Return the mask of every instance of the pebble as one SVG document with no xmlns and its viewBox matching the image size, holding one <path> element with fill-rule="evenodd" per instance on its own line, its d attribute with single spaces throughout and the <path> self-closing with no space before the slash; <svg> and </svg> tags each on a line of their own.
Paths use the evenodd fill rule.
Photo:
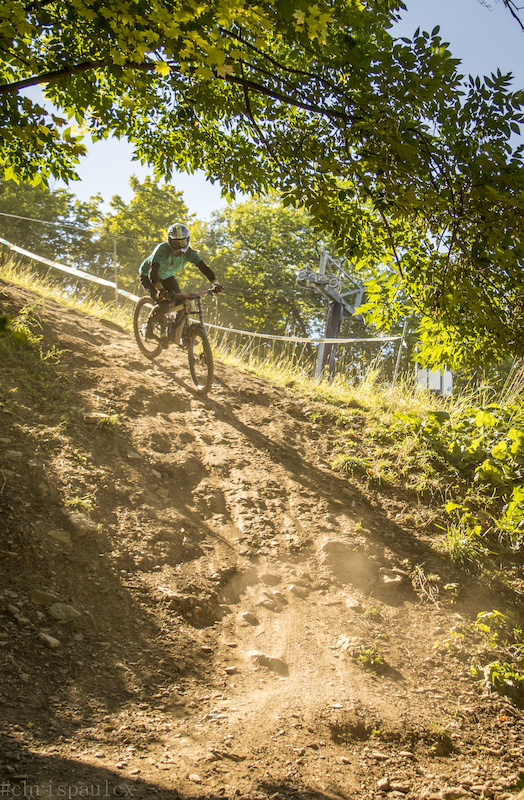
<svg viewBox="0 0 524 800">
<path fill-rule="evenodd" d="M 273 586 L 279 584 L 281 580 L 280 576 L 272 573 L 264 573 L 260 576 L 260 580 L 267 585 L 271 585 Z"/>
<path fill-rule="evenodd" d="M 199 784 L 203 782 L 202 781 L 201 777 L 197 774 L 190 774 L 188 777 L 189 781 Z"/>
<path fill-rule="evenodd" d="M 378 761 L 382 760 L 386 760 L 390 757 L 386 754 L 378 751 L 374 751 L 370 754 L 371 758 L 372 758 Z"/>
<path fill-rule="evenodd" d="M 3 455 L 4 459 L 8 461 L 16 461 L 21 463 L 24 454 L 20 451 L 10 450 L 6 450 Z"/>
<path fill-rule="evenodd" d="M 72 606 L 67 604 L 58 602 L 53 604 L 47 609 L 47 613 L 54 619 L 60 621 L 68 621 L 80 617 L 81 613 Z"/>
<path fill-rule="evenodd" d="M 47 531 L 47 535 L 62 542 L 66 544 L 71 544 L 71 538 L 70 533 L 62 529 L 51 529 Z"/>
<path fill-rule="evenodd" d="M 380 576 L 380 580 L 384 588 L 388 587 L 397 587 L 402 584 L 403 580 L 401 575 L 390 575 L 384 574 Z"/>
<path fill-rule="evenodd" d="M 60 601 L 59 597 L 51 593 L 44 590 L 32 589 L 29 593 L 29 597 L 31 602 L 37 605 L 49 605 Z"/>
<path fill-rule="evenodd" d="M 86 515 L 78 511 L 74 511 L 70 509 L 64 508 L 62 511 L 75 531 L 78 535 L 82 535 L 96 533 L 99 527 L 97 523 L 92 520 Z"/>
<path fill-rule="evenodd" d="M 300 586 L 293 584 L 289 587 L 289 591 L 293 593 L 296 596 L 302 599 L 306 598 L 310 592 L 305 588 Z"/>
<path fill-rule="evenodd" d="M 61 643 L 57 639 L 53 637 L 48 634 L 41 632 L 38 636 L 38 641 L 50 649 L 55 649 L 59 647 Z"/>
<path fill-rule="evenodd" d="M 266 599 L 259 602 L 258 605 L 260 607 L 265 608 L 274 612 L 280 612 L 280 608 L 274 600 Z"/>
<path fill-rule="evenodd" d="M 259 651 L 251 651 L 249 654 L 252 659 L 258 664 L 266 667 L 280 675 L 285 676 L 289 675 L 289 668 L 286 662 L 281 659 L 269 656 Z"/>
</svg>

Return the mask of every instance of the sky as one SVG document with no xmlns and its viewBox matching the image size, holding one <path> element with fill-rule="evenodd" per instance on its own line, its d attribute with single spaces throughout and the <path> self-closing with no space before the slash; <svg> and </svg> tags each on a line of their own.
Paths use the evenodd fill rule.
<svg viewBox="0 0 524 800">
<path fill-rule="evenodd" d="M 464 74 L 487 75 L 499 69 L 503 72 L 512 72 L 515 78 L 514 89 L 524 88 L 524 33 L 500 0 L 467 0 L 404 0 L 408 8 L 396 29 L 399 36 L 412 37 L 417 27 L 430 32 L 439 24 L 441 37 L 448 43 L 452 55 L 462 61 Z M 127 142 L 112 139 L 92 144 L 87 141 L 88 155 L 82 159 L 78 172 L 81 180 L 70 184 L 68 188 L 81 200 L 85 201 L 100 192 L 106 205 L 114 195 L 118 195 L 127 203 L 133 196 L 128 182 L 131 175 L 136 175 L 141 181 L 153 171 L 137 162 L 132 162 L 132 148 Z M 202 220 L 209 219 L 212 212 L 227 205 L 220 195 L 220 186 L 206 181 L 204 172 L 193 175 L 180 174 L 173 177 L 172 184 L 183 193 L 183 198 L 190 212 Z"/>
</svg>

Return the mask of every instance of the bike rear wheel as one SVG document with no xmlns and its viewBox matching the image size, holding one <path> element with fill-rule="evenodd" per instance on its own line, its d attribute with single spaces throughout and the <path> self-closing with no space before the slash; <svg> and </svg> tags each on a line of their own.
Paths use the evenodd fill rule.
<svg viewBox="0 0 524 800">
<path fill-rule="evenodd" d="M 151 298 L 146 296 L 140 299 L 135 308 L 134 317 L 134 333 L 137 344 L 142 353 L 149 359 L 153 359 L 161 353 L 163 348 L 160 342 L 155 339 L 146 339 L 146 328 L 148 317 L 156 304 Z M 167 323 L 164 317 L 154 326 L 153 333 L 159 339 L 166 336 L 167 330 Z"/>
<path fill-rule="evenodd" d="M 204 394 L 208 392 L 212 385 L 214 374 L 214 368 L 212 352 L 207 336 L 203 328 L 199 325 L 192 325 L 187 332 L 188 360 L 192 380 L 197 392 Z"/>
</svg>

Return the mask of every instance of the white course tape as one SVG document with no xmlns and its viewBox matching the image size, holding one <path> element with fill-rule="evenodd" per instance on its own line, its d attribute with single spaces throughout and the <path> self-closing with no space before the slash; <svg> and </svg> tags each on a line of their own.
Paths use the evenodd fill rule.
<svg viewBox="0 0 524 800">
<path fill-rule="evenodd" d="M 37 255 L 15 245 L 0 237 L 0 242 L 10 248 L 11 250 L 52 267 L 80 278 L 82 278 L 101 285 L 116 289 L 118 293 L 136 302 L 140 299 L 140 298 L 124 290 L 118 288 L 114 283 L 101 278 L 96 277 L 77 269 L 63 265 L 53 261 Z"/>
<path fill-rule="evenodd" d="M 232 333 L 273 340 L 286 341 L 298 343 L 333 344 L 356 343 L 362 343 L 385 342 L 398 340 L 402 336 L 367 338 L 353 338 L 349 339 L 333 338 L 304 338 L 274 335 L 254 333 L 242 330 L 232 329 L 214 325 L 206 322 L 206 327 L 210 327 Z"/>
</svg>

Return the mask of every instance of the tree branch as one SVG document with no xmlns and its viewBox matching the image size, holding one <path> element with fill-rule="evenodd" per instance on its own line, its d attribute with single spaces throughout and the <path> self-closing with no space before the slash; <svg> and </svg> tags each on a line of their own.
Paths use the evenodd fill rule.
<svg viewBox="0 0 524 800">
<path fill-rule="evenodd" d="M 322 116 L 339 119 L 349 122 L 361 121 L 359 117 L 354 117 L 341 110 L 323 107 L 313 103 L 304 101 L 298 98 L 243 77 L 231 75 L 219 76 L 215 74 L 216 78 L 232 84 L 239 85 L 245 90 L 250 89 L 256 93 L 261 94 L 288 105 L 295 106 Z M 0 85 L 0 95 L 13 94 L 23 89 L 61 79 L 66 77 L 91 71 L 96 69 L 114 67 L 115 65 L 103 60 L 93 62 L 84 62 L 73 66 L 69 66 L 8 84 Z M 146 62 L 141 64 L 131 62 L 121 65 L 121 69 L 129 69 L 149 71 L 154 69 L 154 64 Z"/>
<path fill-rule="evenodd" d="M 521 7 L 516 7 L 513 0 L 503 0 L 504 4 L 508 9 L 514 18 L 519 24 L 523 32 L 524 30 L 524 23 L 520 18 L 517 12 L 518 11 L 522 10 Z"/>
<path fill-rule="evenodd" d="M 22 80 L 7 84 L 0 85 L 0 95 L 17 93 L 23 89 L 51 82 L 77 74 L 81 74 L 92 70 L 114 66 L 113 64 L 109 64 L 104 60 L 93 62 L 84 62 L 70 67 L 66 67 L 38 75 Z M 124 69 L 135 69 L 148 71 L 154 69 L 154 64 L 148 63 L 140 64 L 132 62 L 121 66 Z"/>
<path fill-rule="evenodd" d="M 304 101 L 279 91 L 277 91 L 248 79 L 233 75 L 227 75 L 222 79 L 227 82 L 251 89 L 256 93 L 262 94 L 289 105 L 295 106 L 314 113 L 331 118 L 341 119 L 347 122 L 352 122 L 363 121 L 358 117 L 352 116 L 341 110 L 325 108 L 314 103 Z"/>
</svg>

